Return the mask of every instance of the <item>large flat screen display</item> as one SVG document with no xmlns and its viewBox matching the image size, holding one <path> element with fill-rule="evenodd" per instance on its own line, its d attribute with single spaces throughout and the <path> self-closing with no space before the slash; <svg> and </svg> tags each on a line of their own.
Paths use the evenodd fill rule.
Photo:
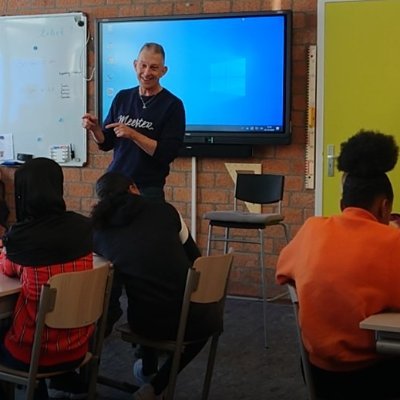
<svg viewBox="0 0 400 400">
<path fill-rule="evenodd" d="M 147 42 L 158 42 L 165 48 L 168 71 L 160 83 L 183 100 L 186 113 L 186 126 L 185 143 L 193 145 L 228 144 L 286 144 L 290 142 L 291 133 L 290 114 L 291 28 L 291 11 L 274 11 L 274 12 L 140 18 L 98 19 L 97 24 L 97 98 L 98 115 L 101 120 L 105 118 L 115 95 L 119 90 L 137 85 L 133 62 L 143 44 Z"/>
</svg>

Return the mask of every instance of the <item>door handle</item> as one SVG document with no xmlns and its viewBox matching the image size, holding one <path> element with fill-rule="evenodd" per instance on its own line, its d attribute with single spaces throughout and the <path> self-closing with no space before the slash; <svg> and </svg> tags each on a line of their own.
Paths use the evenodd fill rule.
<svg viewBox="0 0 400 400">
<path fill-rule="evenodd" d="M 329 177 L 333 177 L 335 173 L 335 160 L 339 157 L 335 155 L 335 145 L 331 144 L 330 144 L 328 145 L 327 146 L 327 176 Z"/>
</svg>

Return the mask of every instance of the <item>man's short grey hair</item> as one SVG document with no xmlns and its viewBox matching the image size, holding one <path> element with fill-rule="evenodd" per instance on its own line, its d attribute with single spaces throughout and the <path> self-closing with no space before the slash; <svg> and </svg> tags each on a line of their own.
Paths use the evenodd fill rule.
<svg viewBox="0 0 400 400">
<path fill-rule="evenodd" d="M 147 42 L 149 43 L 145 43 L 141 48 L 139 54 L 145 49 L 151 50 L 156 53 L 159 54 L 161 54 L 162 57 L 164 62 L 165 62 L 165 52 L 163 46 L 157 43 L 153 42 Z"/>
</svg>

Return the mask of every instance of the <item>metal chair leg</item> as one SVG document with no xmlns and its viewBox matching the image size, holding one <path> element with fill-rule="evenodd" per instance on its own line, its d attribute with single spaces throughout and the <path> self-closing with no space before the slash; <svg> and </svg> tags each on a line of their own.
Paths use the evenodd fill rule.
<svg viewBox="0 0 400 400">
<path fill-rule="evenodd" d="M 217 349 L 218 342 L 219 338 L 219 335 L 214 335 L 211 341 L 208 359 L 206 373 L 203 385 L 202 397 L 200 398 L 203 400 L 207 400 L 208 398 L 210 388 L 211 380 L 213 372 Z"/>
<path fill-rule="evenodd" d="M 259 258 L 260 265 L 261 283 L 262 296 L 263 318 L 264 342 L 265 348 L 268 348 L 267 339 L 267 306 L 266 273 L 264 263 L 264 236 L 263 229 L 258 229 L 259 233 L 259 241 L 258 243 L 260 247 Z M 223 239 L 218 239 L 224 242 L 224 253 L 227 254 L 228 252 L 230 239 L 229 238 L 230 232 L 230 228 L 226 227 L 225 230 Z M 213 226 L 209 224 L 208 232 L 207 249 L 207 256 L 209 256 L 211 252 L 211 243 L 213 240 L 212 233 L 213 235 Z M 280 224 L 284 229 L 285 236 L 287 243 L 289 239 L 288 234 L 288 229 L 286 224 L 282 223 Z"/>
<path fill-rule="evenodd" d="M 286 224 L 282 222 L 282 223 L 279 224 L 283 227 L 285 236 L 286 242 L 289 243 L 289 237 L 288 228 L 287 224 Z"/>
<path fill-rule="evenodd" d="M 210 254 L 211 248 L 212 232 L 212 228 L 213 228 L 211 224 L 209 224 L 208 229 L 208 234 L 207 247 L 207 251 L 206 255 L 209 256 Z"/>
<path fill-rule="evenodd" d="M 228 249 L 229 237 L 230 230 L 227 226 L 227 228 L 225 228 L 224 245 L 224 254 L 227 254 L 228 253 Z"/>
</svg>

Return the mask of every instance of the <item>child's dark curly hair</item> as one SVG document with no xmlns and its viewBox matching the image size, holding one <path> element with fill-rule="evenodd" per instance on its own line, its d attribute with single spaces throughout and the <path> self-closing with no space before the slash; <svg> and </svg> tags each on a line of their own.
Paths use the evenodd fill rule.
<svg viewBox="0 0 400 400">
<path fill-rule="evenodd" d="M 366 131 L 362 130 L 341 144 L 341 151 L 337 161 L 337 166 L 339 170 L 355 176 L 364 177 L 369 177 L 376 176 L 389 171 L 393 169 L 397 162 L 399 149 L 393 136 L 384 134 L 377 131 Z"/>
<path fill-rule="evenodd" d="M 341 152 L 338 158 L 338 169 L 342 171 L 346 174 L 343 184 L 343 190 L 341 203 L 343 208 L 352 206 L 366 209 L 370 208 L 378 196 L 385 196 L 389 201 L 393 202 L 393 191 L 391 183 L 386 174 L 389 171 L 396 165 L 399 149 L 393 136 L 374 131 L 364 131 L 362 130 L 353 136 L 346 142 L 341 145 Z"/>
</svg>

